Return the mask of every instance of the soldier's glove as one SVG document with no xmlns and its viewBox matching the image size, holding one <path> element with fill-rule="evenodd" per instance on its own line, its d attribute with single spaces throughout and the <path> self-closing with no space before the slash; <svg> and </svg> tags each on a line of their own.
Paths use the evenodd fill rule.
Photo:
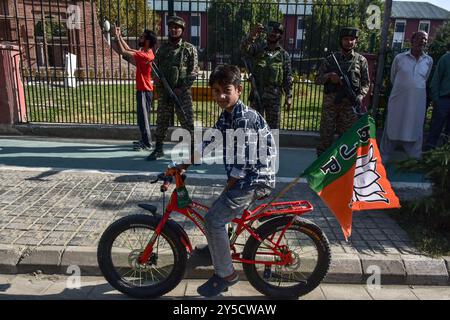
<svg viewBox="0 0 450 320">
<path fill-rule="evenodd" d="M 363 100 L 363 96 L 359 95 L 358 95 L 355 102 L 354 106 L 352 108 L 354 113 L 359 117 L 363 116 L 366 112 L 367 114 L 367 109 L 363 106 L 362 102 Z"/>
<path fill-rule="evenodd" d="M 176 88 L 172 90 L 174 91 L 174 93 L 178 96 L 179 96 L 185 91 L 181 88 Z"/>
</svg>

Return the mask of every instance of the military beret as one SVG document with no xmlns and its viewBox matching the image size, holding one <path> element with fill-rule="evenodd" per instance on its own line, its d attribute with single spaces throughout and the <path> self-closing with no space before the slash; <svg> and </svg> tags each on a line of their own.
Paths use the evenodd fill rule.
<svg viewBox="0 0 450 320">
<path fill-rule="evenodd" d="M 178 16 L 170 16 L 167 21 L 167 25 L 174 24 L 179 26 L 185 29 L 185 23 L 184 19 Z"/>
<path fill-rule="evenodd" d="M 358 38 L 359 33 L 359 29 L 354 27 L 342 27 L 340 31 L 339 37 L 342 38 L 348 36 Z"/>
</svg>

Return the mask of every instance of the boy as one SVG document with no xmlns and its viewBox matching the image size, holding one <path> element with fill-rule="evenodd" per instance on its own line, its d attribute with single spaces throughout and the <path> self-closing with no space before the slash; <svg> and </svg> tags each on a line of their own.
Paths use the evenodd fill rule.
<svg viewBox="0 0 450 320">
<path fill-rule="evenodd" d="M 150 127 L 149 122 L 149 116 L 153 95 L 153 86 L 151 76 L 151 63 L 155 58 L 154 54 L 152 50 L 158 40 L 156 36 L 151 30 L 144 30 L 143 34 L 140 36 L 138 45 L 142 50 L 135 50 L 130 48 L 126 43 L 121 35 L 120 28 L 118 27 L 113 27 L 113 36 L 115 36 L 120 53 L 131 63 L 136 66 L 136 81 L 137 119 L 141 135 L 140 141 L 134 143 L 134 150 L 138 151 L 145 150 L 149 150 L 152 148 Z"/>
<path fill-rule="evenodd" d="M 237 283 L 238 277 L 233 267 L 228 236 L 226 229 L 226 225 L 255 200 L 267 196 L 275 185 L 275 173 L 274 166 L 276 154 L 276 148 L 272 134 L 264 118 L 254 110 L 243 104 L 239 97 L 242 91 L 240 70 L 235 66 L 223 65 L 215 69 L 210 76 L 209 84 L 212 88 L 213 98 L 223 111 L 214 127 L 222 132 L 224 142 L 230 137 L 234 140 L 234 136 L 230 135 L 230 129 L 235 132 L 239 130 L 245 133 L 246 139 L 245 147 L 241 149 L 245 151 L 245 163 L 238 161 L 238 157 L 243 155 L 237 153 L 237 145 L 235 141 L 231 159 L 234 159 L 234 163 L 226 163 L 227 150 L 224 143 L 224 161 L 228 179 L 227 184 L 221 195 L 213 204 L 205 216 L 206 235 L 215 273 L 207 282 L 200 286 L 197 290 L 200 295 L 207 297 L 218 295 L 229 287 Z M 261 151 L 257 159 L 252 159 L 251 152 L 251 143 L 247 140 L 252 133 L 257 133 L 267 141 L 267 148 Z M 178 167 L 184 171 L 189 165 L 183 164 Z M 262 159 L 261 152 L 267 156 Z"/>
</svg>

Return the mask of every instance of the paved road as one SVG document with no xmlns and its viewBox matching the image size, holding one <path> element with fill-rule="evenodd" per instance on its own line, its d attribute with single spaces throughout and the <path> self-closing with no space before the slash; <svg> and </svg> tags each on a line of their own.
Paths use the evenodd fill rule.
<svg viewBox="0 0 450 320">
<path fill-rule="evenodd" d="M 44 137 L 10 137 L 0 136 L 0 166 L 13 166 L 25 168 L 57 168 L 108 171 L 155 172 L 162 172 L 172 160 L 171 156 L 173 144 L 167 144 L 165 149 L 166 155 L 163 159 L 153 162 L 149 162 L 144 160 L 148 153 L 132 151 L 130 141 L 60 139 Z M 279 178 L 291 178 L 296 177 L 316 159 L 315 150 L 302 148 L 280 148 L 279 170 L 277 176 Z M 393 166 L 387 166 L 388 177 L 392 182 L 423 183 L 425 178 L 418 174 L 407 174 L 399 172 Z M 205 165 L 190 167 L 190 172 L 205 175 L 224 175 L 223 164 Z"/>
</svg>

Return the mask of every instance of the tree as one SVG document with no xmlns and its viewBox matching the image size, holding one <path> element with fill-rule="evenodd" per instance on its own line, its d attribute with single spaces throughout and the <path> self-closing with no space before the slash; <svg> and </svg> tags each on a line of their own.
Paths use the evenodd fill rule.
<svg viewBox="0 0 450 320">
<path fill-rule="evenodd" d="M 137 37 L 141 35 L 144 29 L 152 29 L 155 33 L 159 34 L 160 30 L 160 20 L 159 15 L 155 14 L 150 5 L 151 2 L 146 0 L 96 0 L 97 14 L 99 23 L 103 23 L 104 19 L 108 19 L 111 24 L 116 23 L 120 23 L 122 34 L 125 36 Z"/>
<path fill-rule="evenodd" d="M 252 26 L 259 22 L 266 24 L 271 20 L 275 20 L 282 22 L 282 14 L 279 10 L 279 1 L 257 0 L 252 1 L 220 0 L 211 0 L 208 12 L 208 60 L 216 62 L 221 58 L 226 62 L 230 62 L 234 64 L 241 64 L 239 46 L 242 40 L 249 32 Z"/>
<path fill-rule="evenodd" d="M 65 24 L 65 23 L 58 22 L 56 19 L 52 19 L 51 17 L 47 16 L 45 22 L 45 28 L 44 27 L 44 25 L 41 20 L 37 22 L 34 29 L 35 31 L 35 36 L 39 36 L 43 37 L 44 35 L 44 29 L 45 29 L 45 35 L 46 39 L 48 40 L 52 38 L 53 36 L 54 38 L 61 37 L 66 37 L 67 35 L 67 28 Z"/>
<path fill-rule="evenodd" d="M 317 58 L 325 56 L 325 52 L 335 51 L 339 49 L 339 32 L 341 27 L 346 26 L 353 26 L 360 29 L 360 33 L 358 41 L 358 51 L 363 52 L 368 52 L 370 47 L 376 48 L 379 42 L 380 34 L 379 30 L 368 30 L 366 23 L 367 14 L 366 13 L 367 7 L 371 4 L 377 5 L 383 10 L 382 0 L 329 0 L 325 1 L 321 0 L 313 0 L 312 14 L 306 17 L 306 35 L 304 52 L 311 58 Z M 371 38 L 374 34 L 374 38 L 371 44 Z"/>
<path fill-rule="evenodd" d="M 435 38 L 432 41 L 429 47 L 429 53 L 432 57 L 435 62 L 436 63 L 442 55 L 446 53 L 447 49 L 447 47 L 450 43 L 450 22 L 448 21 L 445 23 L 437 30 Z"/>
</svg>

